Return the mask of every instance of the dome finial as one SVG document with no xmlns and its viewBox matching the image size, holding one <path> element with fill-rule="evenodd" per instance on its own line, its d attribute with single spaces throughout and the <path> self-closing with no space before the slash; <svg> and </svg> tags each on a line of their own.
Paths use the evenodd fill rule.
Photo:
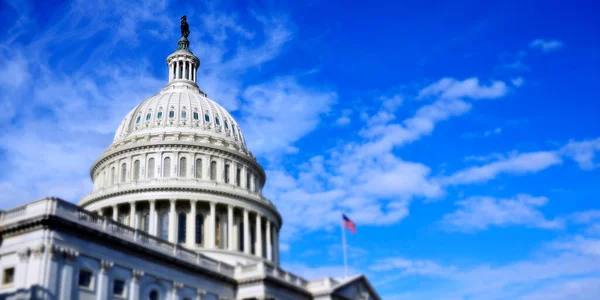
<svg viewBox="0 0 600 300">
<path fill-rule="evenodd" d="M 181 31 L 181 37 L 178 42 L 178 50 L 188 50 L 189 52 L 189 42 L 187 38 L 189 36 L 190 32 L 189 30 L 189 26 L 187 22 L 187 18 L 184 14 L 181 18 L 181 23 L 180 27 Z"/>
</svg>

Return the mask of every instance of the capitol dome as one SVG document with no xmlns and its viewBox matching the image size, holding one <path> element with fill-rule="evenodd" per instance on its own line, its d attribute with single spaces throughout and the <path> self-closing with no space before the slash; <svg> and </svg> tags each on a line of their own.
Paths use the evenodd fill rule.
<svg viewBox="0 0 600 300">
<path fill-rule="evenodd" d="M 180 83 L 186 83 L 178 86 L 175 80 L 158 94 L 148 98 L 128 113 L 115 134 L 114 144 L 128 139 L 146 135 L 154 136 L 159 134 L 180 133 L 190 134 L 222 140 L 222 141 L 245 149 L 245 145 L 243 135 L 237 123 L 225 109 L 209 98 L 197 87 L 186 80 Z"/>
<path fill-rule="evenodd" d="M 241 265 L 263 261 L 279 265 L 279 246 L 278 237 L 282 222 L 281 216 L 272 202 L 262 196 L 262 188 L 266 181 L 265 172 L 248 149 L 239 125 L 225 109 L 209 98 L 198 86 L 196 75 L 201 62 L 189 49 L 187 34 L 178 41 L 178 49 L 166 58 L 169 74 L 165 87 L 159 93 L 144 100 L 127 114 L 117 130 L 113 142 L 92 165 L 90 173 L 94 186 L 93 191 L 79 201 L 79 205 L 86 209 L 111 218 L 138 230 L 145 235 L 140 241 L 150 243 L 159 243 L 164 240 L 228 263 Z"/>
</svg>

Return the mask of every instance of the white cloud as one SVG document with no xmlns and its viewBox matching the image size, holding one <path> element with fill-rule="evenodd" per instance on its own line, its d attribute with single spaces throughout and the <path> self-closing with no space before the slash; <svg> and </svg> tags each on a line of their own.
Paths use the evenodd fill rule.
<svg viewBox="0 0 600 300">
<path fill-rule="evenodd" d="M 552 229 L 558 229 L 563 228 L 564 224 L 562 220 L 547 220 L 539 209 L 547 204 L 548 199 L 544 197 L 535 197 L 524 194 L 520 194 L 513 198 L 508 199 L 480 196 L 471 197 L 454 203 L 460 208 L 455 211 L 445 215 L 441 221 L 441 225 L 445 230 L 452 231 L 474 232 L 484 230 L 492 226 L 502 227 L 520 225 L 531 228 Z"/>
<path fill-rule="evenodd" d="M 310 89 L 299 85 L 293 77 L 276 78 L 276 80 L 248 87 L 244 92 L 244 98 L 246 102 L 242 109 L 244 117 L 240 125 L 244 132 L 247 143 L 254 153 L 268 158 L 273 155 L 294 152 L 293 143 L 316 128 L 320 121 L 322 115 L 329 112 L 332 105 L 337 101 L 337 96 L 334 91 Z"/>
<path fill-rule="evenodd" d="M 523 85 L 524 83 L 524 79 L 521 77 L 516 77 L 518 78 L 511 79 L 512 84 L 517 87 L 519 87 Z"/>
<path fill-rule="evenodd" d="M 286 225 L 283 229 L 282 239 L 296 238 L 299 231 L 330 228 L 339 222 L 339 211 L 344 210 L 359 225 L 379 225 L 392 224 L 401 220 L 408 216 L 410 203 L 415 198 L 430 199 L 442 196 L 444 192 L 439 182 L 430 179 L 431 169 L 423 164 L 403 160 L 394 153 L 395 149 L 430 134 L 438 123 L 455 116 L 459 116 L 469 111 L 472 105 L 466 101 L 470 98 L 480 98 L 499 97 L 503 93 L 486 91 L 486 87 L 472 85 L 473 80 L 467 79 L 465 85 L 474 90 L 459 95 L 465 99 L 450 99 L 440 98 L 419 108 L 413 116 L 396 122 L 395 110 L 402 104 L 403 98 L 399 96 L 381 98 L 381 108 L 370 117 L 366 117 L 364 127 L 359 131 L 360 141 L 343 143 L 327 152 L 325 156 L 315 157 L 299 168 L 298 173 L 290 173 L 280 169 L 267 170 L 269 181 L 264 193 L 274 201 L 286 219 Z"/>
<path fill-rule="evenodd" d="M 352 119 L 351 121 L 352 110 L 348 109 L 343 109 L 341 115 L 335 122 L 336 125 L 341 126 L 345 126 L 351 123 Z"/>
<path fill-rule="evenodd" d="M 595 163 L 594 161 L 597 152 L 600 152 L 600 138 L 592 140 L 576 141 L 571 141 L 566 145 L 560 149 L 561 154 L 571 158 L 577 162 L 580 168 L 586 170 L 590 170 L 599 167 L 600 165 L 599 163 Z"/>
<path fill-rule="evenodd" d="M 507 87 L 505 83 L 501 81 L 494 81 L 488 86 L 480 85 L 478 78 L 471 78 L 461 81 L 459 81 L 453 78 L 444 78 L 425 88 L 419 93 L 419 97 L 435 96 L 439 96 L 442 98 L 457 98 L 468 97 L 474 99 L 489 99 L 498 98 L 504 96 L 507 91 Z"/>
<path fill-rule="evenodd" d="M 556 247 L 546 248 L 532 258 L 509 262 L 500 265 L 483 263 L 466 265 L 463 261 L 462 265 L 449 265 L 426 259 L 412 259 L 400 256 L 385 257 L 375 261 L 370 268 L 380 280 L 374 282 L 375 287 L 380 289 L 404 282 L 420 282 L 427 283 L 428 288 L 424 289 L 420 283 L 413 288 L 407 287 L 402 294 L 390 295 L 390 299 L 399 299 L 410 295 L 410 299 L 470 299 L 474 300 L 483 299 L 489 300 L 500 299 L 566 299 L 561 297 L 545 298 L 541 295 L 551 295 L 547 292 L 551 290 L 560 295 L 569 295 L 569 299 L 594 299 L 588 297 L 587 293 L 597 290 L 592 285 L 600 280 L 600 261 L 595 251 L 566 246 L 565 248 Z"/>
<path fill-rule="evenodd" d="M 563 42 L 555 39 L 536 39 L 531 42 L 530 42 L 529 46 L 534 49 L 538 49 L 544 52 L 549 52 L 557 50 L 563 47 Z"/>
<path fill-rule="evenodd" d="M 534 152 L 513 154 L 509 157 L 502 159 L 480 166 L 468 168 L 457 172 L 447 177 L 439 179 L 445 184 L 453 185 L 462 184 L 467 184 L 481 182 L 485 182 L 496 177 L 500 174 L 514 174 L 518 175 L 538 172 L 554 165 L 561 164 L 562 160 L 560 156 L 557 152 L 547 151 Z"/>
</svg>

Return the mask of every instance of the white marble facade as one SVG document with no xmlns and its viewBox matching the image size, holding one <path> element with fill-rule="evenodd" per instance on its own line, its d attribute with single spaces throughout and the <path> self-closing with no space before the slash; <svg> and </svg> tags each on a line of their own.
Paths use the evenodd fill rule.
<svg viewBox="0 0 600 300">
<path fill-rule="evenodd" d="M 118 128 L 113 142 L 92 165 L 90 173 L 94 190 L 81 199 L 78 206 L 56 198 L 46 198 L 0 213 L 0 299 L 292 299 L 380 299 L 363 275 L 337 281 L 331 278 L 308 281 L 279 267 L 279 234 L 283 221 L 274 204 L 261 195 L 266 181 L 265 172 L 248 149 L 241 129 L 229 113 L 206 95 L 196 84 L 196 74 L 201 61 L 186 48 L 177 50 L 167 58 L 169 74 L 168 84 L 156 95 L 148 98 L 130 111 Z"/>
</svg>

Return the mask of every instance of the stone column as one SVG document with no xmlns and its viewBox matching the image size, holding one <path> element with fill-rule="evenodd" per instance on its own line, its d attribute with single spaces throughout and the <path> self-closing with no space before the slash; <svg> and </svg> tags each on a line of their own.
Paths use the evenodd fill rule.
<svg viewBox="0 0 600 300">
<path fill-rule="evenodd" d="M 192 78 L 192 63 L 190 62 L 188 62 L 188 78 L 191 82 Z"/>
<path fill-rule="evenodd" d="M 152 199 L 153 200 L 149 200 L 150 205 L 149 218 L 149 234 L 156 236 L 156 212 L 155 208 L 156 200 Z"/>
<path fill-rule="evenodd" d="M 136 211 L 136 204 L 133 200 L 131 203 L 130 201 L 130 207 L 129 226 L 135 228 L 137 228 L 138 227 L 136 217 L 137 216 Z"/>
<path fill-rule="evenodd" d="M 183 283 L 179 282 L 173 282 L 173 286 L 170 299 L 172 300 L 176 300 L 178 299 L 177 295 L 179 290 L 184 287 Z"/>
<path fill-rule="evenodd" d="M 262 257 L 262 229 L 261 220 L 261 216 L 257 211 L 256 220 L 256 238 L 255 251 L 255 255 L 259 257 Z"/>
<path fill-rule="evenodd" d="M 196 245 L 196 220 L 197 210 L 196 205 L 197 207 L 197 201 L 195 200 L 190 200 L 190 212 L 188 216 L 190 227 L 188 231 L 187 240 L 188 247 L 195 247 Z"/>
<path fill-rule="evenodd" d="M 274 254 L 274 262 L 276 266 L 279 266 L 279 249 L 278 234 L 278 230 L 276 226 L 274 226 L 273 235 Z"/>
<path fill-rule="evenodd" d="M 228 224 L 227 229 L 228 229 L 227 233 L 228 239 L 228 250 L 232 251 L 234 250 L 233 245 L 234 245 L 233 226 L 234 213 L 233 212 L 233 207 L 232 205 L 228 205 Z"/>
<path fill-rule="evenodd" d="M 173 63 L 172 61 L 169 65 L 169 69 L 168 82 L 171 82 L 173 79 Z"/>
<path fill-rule="evenodd" d="M 18 288 L 27 287 L 27 282 L 29 267 L 29 262 L 31 253 L 31 249 L 26 248 L 17 252 L 18 260 L 18 264 L 16 267 L 17 271 L 16 272 L 16 278 L 14 278 L 14 286 Z M 35 274 L 37 273 L 32 273 Z"/>
<path fill-rule="evenodd" d="M 109 280 L 108 273 L 109 269 L 113 267 L 113 262 L 108 261 L 104 260 L 100 260 L 100 270 L 98 278 L 97 292 L 96 295 L 98 300 L 108 300 L 110 291 L 109 290 Z"/>
<path fill-rule="evenodd" d="M 210 215 L 209 228 L 207 237 L 208 239 L 208 243 L 207 248 L 215 248 L 216 236 L 216 225 L 215 227 L 216 219 L 216 203 L 214 202 L 210 202 Z"/>
<path fill-rule="evenodd" d="M 75 261 L 79 253 L 72 250 L 62 249 L 61 253 L 63 254 L 64 260 L 61 277 L 61 286 L 59 299 L 64 299 L 68 300 L 73 298 L 73 293 L 74 289 L 73 285 L 74 281 L 74 268 Z"/>
<path fill-rule="evenodd" d="M 118 205 L 114 205 L 112 206 L 113 210 L 112 214 L 112 218 L 114 221 L 118 221 Z"/>
<path fill-rule="evenodd" d="M 217 161 L 218 168 L 217 179 L 218 182 L 225 182 L 225 160 L 221 158 L 220 157 Z"/>
<path fill-rule="evenodd" d="M 250 178 L 250 191 L 255 191 L 255 178 L 253 173 L 251 173 Z"/>
<path fill-rule="evenodd" d="M 247 167 L 243 166 L 242 166 L 240 174 L 241 178 L 240 179 L 240 184 L 241 188 L 246 189 L 246 179 Z"/>
<path fill-rule="evenodd" d="M 267 219 L 266 224 L 266 252 L 267 260 L 272 261 L 273 261 L 272 254 L 272 246 L 271 241 L 272 243 L 271 234 L 271 224 L 270 220 Z"/>
<path fill-rule="evenodd" d="M 250 227 L 248 210 L 244 208 L 243 211 L 243 227 L 244 240 L 243 238 L 244 246 L 244 253 L 249 255 L 251 253 L 250 240 Z"/>
<path fill-rule="evenodd" d="M 103 209 L 99 209 L 98 211 L 98 215 L 100 216 L 104 216 L 104 214 Z"/>
<path fill-rule="evenodd" d="M 129 291 L 130 297 L 129 299 L 140 299 L 140 287 L 139 282 L 140 278 L 144 275 L 144 272 L 140 270 L 134 269 L 132 271 L 132 278 Z"/>
<path fill-rule="evenodd" d="M 174 243 L 178 242 L 177 241 L 176 234 L 177 236 L 177 226 L 176 209 L 175 211 L 176 205 L 176 199 L 170 199 L 170 208 L 169 217 L 168 238 L 169 242 Z"/>
</svg>

